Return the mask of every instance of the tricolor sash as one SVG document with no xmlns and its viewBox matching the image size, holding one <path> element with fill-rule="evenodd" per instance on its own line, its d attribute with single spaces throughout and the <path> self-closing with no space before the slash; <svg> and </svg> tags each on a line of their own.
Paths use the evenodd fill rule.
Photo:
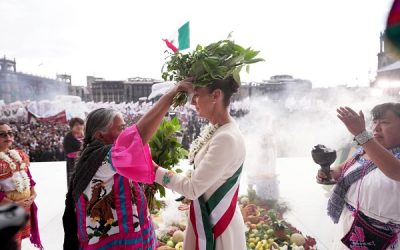
<svg viewBox="0 0 400 250">
<path fill-rule="evenodd" d="M 238 199 L 238 195 L 240 180 L 240 176 L 242 172 L 243 164 L 223 185 L 222 185 L 213 193 L 209 199 L 205 202 L 203 196 L 199 197 L 198 199 L 191 202 L 190 211 L 190 218 L 196 238 L 196 250 L 215 250 L 215 240 L 223 233 L 230 223 L 234 215 Z"/>
</svg>

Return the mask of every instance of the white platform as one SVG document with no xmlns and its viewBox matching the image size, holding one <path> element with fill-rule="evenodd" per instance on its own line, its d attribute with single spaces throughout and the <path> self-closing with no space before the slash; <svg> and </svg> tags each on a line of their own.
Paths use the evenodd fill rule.
<svg viewBox="0 0 400 250">
<path fill-rule="evenodd" d="M 296 227 L 304 233 L 315 237 L 318 243 L 318 249 L 330 249 L 332 245 L 332 237 L 334 229 L 334 225 L 326 214 L 326 206 L 328 198 L 328 188 L 318 185 L 315 181 L 315 175 L 318 168 L 312 160 L 307 158 L 282 158 L 277 160 L 277 167 L 276 169 L 280 183 L 280 189 L 281 199 L 287 202 L 291 210 L 286 215 L 287 219 Z M 32 163 L 31 170 L 33 176 L 37 183 L 36 189 L 38 194 L 37 200 L 37 204 L 39 208 L 39 220 L 42 242 L 46 250 L 57 250 L 62 249 L 63 238 L 62 215 L 64 208 L 65 194 L 67 190 L 66 183 L 65 162 L 51 162 L 47 163 Z M 36 249 L 30 244 L 28 239 L 23 242 L 23 249 Z M 247 188 L 247 184 L 243 182 L 240 187 Z"/>
</svg>

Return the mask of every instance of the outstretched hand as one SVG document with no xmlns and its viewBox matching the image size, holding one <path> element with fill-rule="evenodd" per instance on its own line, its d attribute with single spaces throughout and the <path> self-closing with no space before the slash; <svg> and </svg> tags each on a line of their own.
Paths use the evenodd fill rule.
<svg viewBox="0 0 400 250">
<path fill-rule="evenodd" d="M 193 78 L 187 78 L 177 83 L 174 87 L 174 92 L 178 93 L 180 92 L 184 92 L 190 94 L 192 93 L 194 89 L 193 84 Z"/>
<path fill-rule="evenodd" d="M 365 120 L 363 112 L 361 111 L 357 114 L 354 110 L 348 107 L 341 107 L 337 109 L 337 116 L 344 124 L 347 128 L 349 132 L 355 136 L 361 133 L 366 130 Z"/>
</svg>

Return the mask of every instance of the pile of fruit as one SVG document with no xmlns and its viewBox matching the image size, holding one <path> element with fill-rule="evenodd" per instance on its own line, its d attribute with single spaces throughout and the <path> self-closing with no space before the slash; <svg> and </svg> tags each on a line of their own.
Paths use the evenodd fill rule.
<svg viewBox="0 0 400 250">
<path fill-rule="evenodd" d="M 158 239 L 159 245 L 157 249 L 158 250 L 182 250 L 183 248 L 183 243 L 185 235 L 184 236 L 184 231 L 186 228 L 186 224 L 182 223 L 178 225 L 173 225 L 169 226 L 166 230 L 158 232 Z"/>
<path fill-rule="evenodd" d="M 316 249 L 316 243 L 315 239 L 309 236 L 305 236 L 288 222 L 284 220 L 283 215 L 288 209 L 285 205 L 276 201 L 264 201 L 259 199 L 256 195 L 254 190 L 250 189 L 247 195 L 239 198 L 239 204 L 247 229 L 246 233 L 247 249 L 264 250 L 311 250 Z M 159 242 L 158 250 L 183 250 L 184 232 L 186 228 L 186 223 L 182 223 L 171 225 L 162 230 L 156 230 Z"/>
<path fill-rule="evenodd" d="M 306 237 L 302 235 L 300 231 L 295 228 L 283 219 L 283 214 L 287 209 L 284 205 L 279 204 L 275 201 L 261 201 L 256 199 L 252 199 L 248 196 L 240 197 L 240 207 L 248 230 L 246 233 L 247 245 L 248 249 L 263 250 L 277 249 L 278 250 L 307 250 L 316 249 L 316 240 L 308 236 Z"/>
</svg>

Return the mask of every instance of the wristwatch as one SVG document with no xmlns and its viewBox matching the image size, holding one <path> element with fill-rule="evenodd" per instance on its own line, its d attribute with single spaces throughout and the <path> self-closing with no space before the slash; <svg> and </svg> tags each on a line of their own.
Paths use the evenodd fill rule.
<svg viewBox="0 0 400 250">
<path fill-rule="evenodd" d="M 362 145 L 366 143 L 374 137 L 370 133 L 365 130 L 364 131 L 354 137 L 354 139 L 357 143 L 358 145 Z"/>
</svg>

